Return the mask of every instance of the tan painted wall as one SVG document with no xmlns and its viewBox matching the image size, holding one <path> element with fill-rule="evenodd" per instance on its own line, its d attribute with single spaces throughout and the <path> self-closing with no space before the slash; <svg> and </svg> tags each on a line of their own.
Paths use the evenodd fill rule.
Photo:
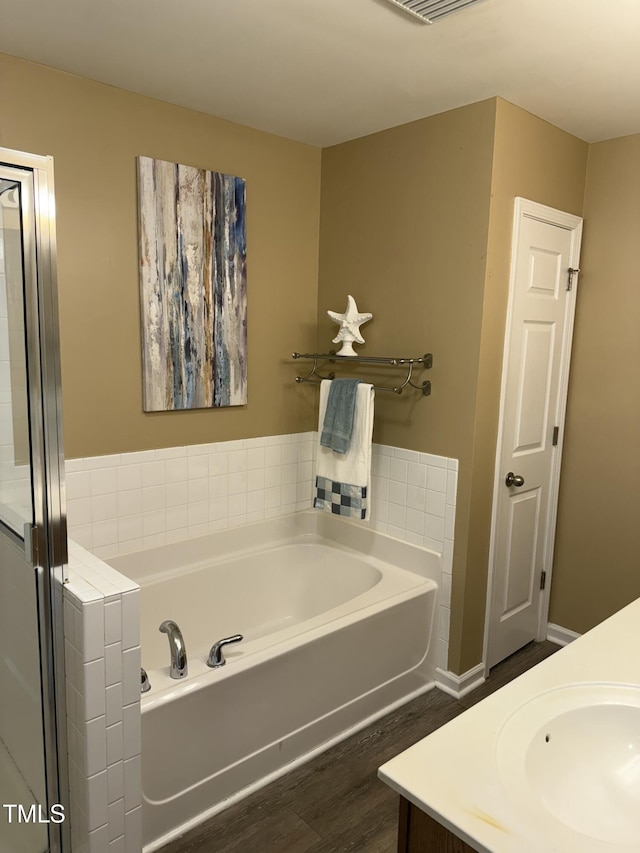
<svg viewBox="0 0 640 853">
<path fill-rule="evenodd" d="M 433 397 L 377 398 L 376 439 L 383 443 L 455 457 L 460 460 L 453 579 L 449 668 L 461 673 L 480 662 L 482 655 L 492 497 L 514 197 L 518 195 L 577 214 L 582 211 L 587 144 L 501 99 L 492 99 L 323 151 L 318 336 L 325 346 L 334 334 L 325 309 L 341 309 L 347 292 L 354 294 L 360 308 L 374 313 L 374 320 L 364 328 L 367 352 L 411 355 L 434 350 Z"/>
<path fill-rule="evenodd" d="M 324 150 L 322 165 L 321 243 L 318 312 L 319 347 L 328 348 L 337 328 L 326 318 L 326 309 L 343 310 L 347 293 L 353 294 L 360 308 L 374 313 L 374 319 L 363 328 L 366 343 L 361 352 L 384 355 L 417 356 L 433 350 L 432 396 L 425 398 L 411 391 L 400 396 L 377 394 L 375 440 L 382 443 L 459 459 L 452 626 L 455 645 L 454 666 L 459 658 L 470 514 L 471 479 L 489 217 L 496 101 L 489 100 Z"/>
<path fill-rule="evenodd" d="M 60 301 L 66 445 L 69 457 L 314 429 L 317 391 L 292 384 L 296 367 L 287 363 L 290 351 L 316 348 L 328 349 L 337 329 L 326 317 L 327 308 L 342 310 L 349 292 L 375 319 L 365 326 L 366 352 L 414 356 L 433 350 L 432 397 L 378 395 L 375 441 L 460 459 L 449 668 L 462 672 L 481 660 L 492 488 L 514 196 L 519 195 L 581 215 L 588 145 L 499 98 L 489 100 L 322 151 L 322 198 L 319 150 L 0 54 L 0 145 L 55 156 L 58 215 Z M 638 137 L 592 146 L 588 184 L 586 225 L 567 427 L 551 620 L 581 631 L 640 593 L 629 556 L 638 554 L 637 518 L 638 406 L 632 369 L 638 362 L 638 336 L 633 337 L 638 297 L 630 235 L 638 230 L 638 157 Z M 247 179 L 249 268 L 249 404 L 239 409 L 145 415 L 142 411 L 136 225 L 135 158 L 139 153 L 242 175 Z M 615 530 L 615 561 L 621 581 L 603 595 L 601 571 L 611 572 L 612 540 L 583 533 L 604 518 L 606 529 Z M 597 503 L 584 488 L 584 470 L 593 477 L 593 495 L 609 497 Z M 582 576 L 589 557 L 589 582 Z"/>
<path fill-rule="evenodd" d="M 320 179 L 320 150 L 218 119 L 0 54 L 0 146 L 54 156 L 55 168 L 65 442 L 67 458 L 309 430 L 314 427 L 313 406 L 292 381 L 297 368 L 286 361 L 291 351 L 314 346 L 316 318 Z M 147 414 L 142 411 L 136 184 L 136 160 L 140 154 L 238 175 L 247 180 L 248 302 L 248 405 L 235 408 Z"/>
<path fill-rule="evenodd" d="M 323 150 L 322 163 L 321 240 L 318 311 L 318 346 L 327 351 L 338 328 L 327 318 L 327 309 L 344 311 L 347 293 L 354 295 L 360 309 L 372 312 L 375 318 L 362 328 L 367 345 L 359 348 L 363 354 L 417 356 L 434 351 L 434 368 L 427 375 L 434 385 L 431 398 L 407 392 L 401 396 L 377 394 L 376 442 L 432 453 L 467 458 L 471 440 L 488 222 L 495 101 L 485 101 Z M 378 375 L 381 383 L 389 382 L 390 371 L 383 368 Z"/>
<path fill-rule="evenodd" d="M 467 561 L 454 576 L 450 668 L 462 673 L 480 662 L 482 655 L 493 487 L 505 323 L 508 294 L 514 198 L 520 196 L 577 215 L 582 215 L 585 173 L 588 148 L 587 144 L 502 99 L 497 102 L 490 218 L 484 298 L 474 442 Z"/>
<path fill-rule="evenodd" d="M 590 145 L 584 212 L 585 220 L 568 406 L 549 621 L 581 633 L 589 629 L 640 595 L 640 290 L 637 249 L 640 232 L 640 134 Z"/>
</svg>

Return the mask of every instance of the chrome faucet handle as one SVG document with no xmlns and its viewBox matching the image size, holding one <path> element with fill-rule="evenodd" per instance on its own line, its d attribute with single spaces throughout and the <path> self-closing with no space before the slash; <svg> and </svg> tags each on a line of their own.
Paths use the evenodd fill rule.
<svg viewBox="0 0 640 853">
<path fill-rule="evenodd" d="M 223 647 L 229 644 L 239 642 L 243 640 L 243 635 L 237 634 L 217 641 L 211 648 L 207 662 L 207 667 L 216 668 L 226 665 L 226 661 L 223 652 Z"/>
<path fill-rule="evenodd" d="M 145 669 L 141 667 L 141 693 L 145 693 L 151 691 L 151 685 L 149 681 L 147 673 Z"/>
<path fill-rule="evenodd" d="M 164 620 L 159 627 L 159 631 L 168 635 L 170 649 L 171 659 L 170 677 L 174 679 L 180 679 L 186 677 L 188 673 L 187 658 L 186 648 L 182 634 L 179 627 L 175 621 L 171 620 Z"/>
</svg>

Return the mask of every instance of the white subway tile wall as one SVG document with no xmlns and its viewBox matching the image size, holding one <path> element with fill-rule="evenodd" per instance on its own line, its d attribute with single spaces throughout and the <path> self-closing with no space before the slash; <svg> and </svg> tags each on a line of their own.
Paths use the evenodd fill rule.
<svg viewBox="0 0 640 853">
<path fill-rule="evenodd" d="M 372 457 L 371 512 L 370 523 L 373 528 L 408 542 L 428 548 L 443 555 L 440 603 L 437 631 L 438 652 L 436 666 L 447 671 L 448 664 L 451 591 L 458 468 L 458 460 L 409 450 L 374 444 Z"/>
<path fill-rule="evenodd" d="M 111 556 L 205 534 L 217 530 L 309 508 L 312 504 L 317 432 L 309 432 L 71 460 L 66 463 L 69 535 L 97 556 L 107 559 Z M 390 535 L 443 554 L 443 572 L 449 577 L 442 585 L 438 643 L 438 666 L 446 669 L 448 656 L 448 633 L 458 466 L 458 460 L 409 450 L 373 444 L 370 526 Z"/>
<path fill-rule="evenodd" d="M 96 555 L 102 558 L 206 534 L 214 531 L 300 510 L 310 507 L 315 451 L 313 432 L 70 460 L 66 464 L 67 508 L 70 537 Z"/>
<path fill-rule="evenodd" d="M 70 779 L 72 853 L 140 853 L 142 844 L 141 785 L 139 587 L 70 539 L 66 582 L 64 589 L 64 619 L 68 748 Z"/>
<path fill-rule="evenodd" d="M 16 351 L 12 353 L 14 362 L 12 371 L 10 345 L 10 322 L 6 284 L 3 239 L 0 231 L 0 518 L 19 531 L 24 523 L 30 519 L 30 480 L 28 467 L 16 460 L 14 441 L 14 421 L 19 421 L 18 416 L 27 413 L 18 410 L 14 413 L 12 401 L 12 372 L 18 377 L 26 374 L 26 364 L 17 365 Z M 24 434 L 19 436 L 22 445 L 26 443 L 27 423 L 23 423 Z"/>
<path fill-rule="evenodd" d="M 117 554 L 200 535 L 233 526 L 306 509 L 312 505 L 317 432 L 272 437 L 71 460 L 66 463 L 70 547 L 69 582 L 65 587 L 65 637 L 73 847 L 74 853 L 139 853 L 141 844 L 139 588 L 101 560 Z M 369 523 L 374 529 L 443 554 L 443 571 L 437 629 L 437 666 L 446 670 L 448 658 L 451 583 L 458 462 L 454 459 L 374 444 L 372 457 L 371 510 Z"/>
</svg>

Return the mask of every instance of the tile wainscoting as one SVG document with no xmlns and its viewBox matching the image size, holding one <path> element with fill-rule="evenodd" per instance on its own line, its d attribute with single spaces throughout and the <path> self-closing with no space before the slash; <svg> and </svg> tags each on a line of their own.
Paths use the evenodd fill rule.
<svg viewBox="0 0 640 853">
<path fill-rule="evenodd" d="M 28 469 L 24 463 L 28 452 L 28 433 L 26 392 L 20 393 L 20 386 L 26 386 L 26 366 L 24 352 L 10 346 L 11 338 L 2 240 L 0 234 L 0 519 L 16 529 L 22 529 L 22 523 L 30 518 L 29 508 L 31 504 L 31 487 Z"/>
<path fill-rule="evenodd" d="M 103 562 L 108 557 L 310 508 L 313 494 L 316 432 L 304 433 L 71 460 L 66 462 L 70 553 L 65 598 L 65 637 L 73 853 L 139 853 L 141 832 L 139 587 Z M 443 553 L 440 605 L 437 627 L 438 667 L 447 668 L 453 546 L 458 460 L 374 444 L 372 467 L 372 509 L 369 524 L 383 533 Z"/>
<path fill-rule="evenodd" d="M 222 529 L 310 508 L 312 500 L 317 432 L 310 432 L 68 460 L 66 466 L 69 537 L 103 560 L 119 554 L 202 535 Z M 438 628 L 438 667 L 447 668 L 451 586 L 458 464 L 456 459 L 374 444 L 372 457 L 371 524 L 377 530 L 443 554 L 443 571 Z"/>
<path fill-rule="evenodd" d="M 438 653 L 436 658 L 438 668 L 447 670 L 448 662 L 451 594 L 458 467 L 458 460 L 445 457 L 381 445 L 374 445 L 372 468 L 372 510 L 370 523 L 376 529 L 408 542 L 428 548 L 443 555 L 439 610 L 437 628 Z"/>
<path fill-rule="evenodd" d="M 64 595 L 65 660 L 72 853 L 140 853 L 142 842 L 141 781 L 139 587 L 71 540 Z"/>
<path fill-rule="evenodd" d="M 72 460 L 66 462 L 67 502 L 70 537 L 98 556 L 105 558 L 132 551 L 207 534 L 222 529 L 308 508 L 310 504 L 314 454 L 313 433 L 296 434 L 189 446 Z"/>
</svg>

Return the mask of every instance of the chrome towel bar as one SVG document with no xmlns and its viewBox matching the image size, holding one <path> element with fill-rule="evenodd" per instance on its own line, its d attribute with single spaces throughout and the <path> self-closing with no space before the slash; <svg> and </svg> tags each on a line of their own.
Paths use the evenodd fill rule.
<svg viewBox="0 0 640 853">
<path fill-rule="evenodd" d="M 335 352 L 323 353 L 301 353 L 293 352 L 292 359 L 313 360 L 313 365 L 308 375 L 295 377 L 296 383 L 308 382 L 317 384 L 324 379 L 335 379 L 335 373 L 331 372 L 324 375 L 318 372 L 319 363 L 328 362 L 334 364 L 339 362 L 346 363 L 378 365 L 385 365 L 393 367 L 404 367 L 407 372 L 403 382 L 395 386 L 385 386 L 373 385 L 375 390 L 392 392 L 400 395 L 407 384 L 421 391 L 426 396 L 431 393 L 431 383 L 428 379 L 417 385 L 412 379 L 414 366 L 418 365 L 422 368 L 428 369 L 432 367 L 433 357 L 430 352 L 419 358 L 376 357 L 370 356 L 339 356 Z"/>
</svg>

